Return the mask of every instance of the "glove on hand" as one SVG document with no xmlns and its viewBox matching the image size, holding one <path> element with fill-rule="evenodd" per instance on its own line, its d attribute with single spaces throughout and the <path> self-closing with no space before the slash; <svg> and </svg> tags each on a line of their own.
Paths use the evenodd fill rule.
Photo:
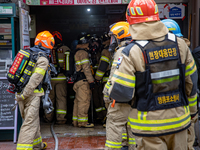
<svg viewBox="0 0 200 150">
<path fill-rule="evenodd" d="M 91 91 L 92 90 L 93 90 L 95 86 L 95 82 L 93 81 L 94 82 L 89 83 Z"/>
<path fill-rule="evenodd" d="M 25 99 L 23 94 L 19 94 L 18 96 L 17 94 L 15 99 L 18 103 L 20 101 L 24 101 Z"/>
<path fill-rule="evenodd" d="M 100 80 L 95 80 L 95 84 L 98 86 L 100 86 L 101 83 Z"/>
<path fill-rule="evenodd" d="M 18 101 L 23 101 L 31 95 L 29 94 L 30 92 L 28 94 L 27 90 L 24 89 L 23 93 L 19 94 L 17 94 L 15 100 Z"/>
<path fill-rule="evenodd" d="M 104 98 L 105 106 L 108 110 L 108 108 L 109 104 L 112 103 L 113 100 L 107 95 L 104 95 L 103 100 Z"/>
<path fill-rule="evenodd" d="M 112 101 L 112 100 L 108 95 L 104 95 L 104 97 L 103 98 L 105 103 L 111 103 Z"/>
</svg>

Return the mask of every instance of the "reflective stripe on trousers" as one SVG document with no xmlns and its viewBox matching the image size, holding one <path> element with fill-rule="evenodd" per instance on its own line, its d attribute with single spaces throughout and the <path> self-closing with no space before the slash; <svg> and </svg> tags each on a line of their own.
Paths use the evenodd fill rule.
<svg viewBox="0 0 200 150">
<path fill-rule="evenodd" d="M 106 140 L 105 146 L 109 147 L 110 148 L 121 148 L 122 146 L 122 142 L 114 142 Z"/>
<path fill-rule="evenodd" d="M 17 148 L 15 149 L 20 150 L 33 150 L 33 144 L 17 144 Z"/>
<path fill-rule="evenodd" d="M 80 122 L 87 122 L 88 121 L 88 117 L 81 117 L 73 116 L 72 120 Z"/>
<path fill-rule="evenodd" d="M 57 114 L 67 114 L 67 111 L 66 110 L 58 109 L 56 111 Z"/>
<path fill-rule="evenodd" d="M 36 145 L 42 142 L 42 137 L 40 135 L 40 137 L 36 139 L 33 141 L 33 145 Z"/>
</svg>

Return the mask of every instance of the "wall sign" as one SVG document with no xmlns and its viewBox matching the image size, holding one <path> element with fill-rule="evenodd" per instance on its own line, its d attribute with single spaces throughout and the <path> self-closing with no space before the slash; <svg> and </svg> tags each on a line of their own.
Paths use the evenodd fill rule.
<svg viewBox="0 0 200 150">
<path fill-rule="evenodd" d="M 6 91 L 9 85 L 9 83 L 6 77 L 0 77 L 0 130 L 14 130 L 14 143 L 16 143 L 17 137 L 17 106 L 15 110 L 16 111 L 11 111 L 16 102 L 14 99 L 15 97 L 15 95 L 10 93 Z"/>
<path fill-rule="evenodd" d="M 0 14 L 13 14 L 13 11 L 12 6 L 0 6 Z"/>
<path fill-rule="evenodd" d="M 182 21 L 185 17 L 185 6 L 187 5 L 183 4 L 178 4 L 180 5 L 174 4 L 166 4 L 164 7 L 164 16 L 165 18 L 174 19 L 182 19 Z"/>
<path fill-rule="evenodd" d="M 20 18 L 21 22 L 21 30 L 22 38 L 21 36 L 22 40 L 22 47 L 23 49 L 30 48 L 30 44 L 29 29 L 29 12 L 22 8 L 21 9 L 21 14 L 20 12 L 21 16 L 21 20 Z"/>
<path fill-rule="evenodd" d="M 94 5 L 99 4 L 122 4 L 122 0 L 26 0 L 26 4 L 29 5 L 86 5 L 90 4 Z"/>
</svg>

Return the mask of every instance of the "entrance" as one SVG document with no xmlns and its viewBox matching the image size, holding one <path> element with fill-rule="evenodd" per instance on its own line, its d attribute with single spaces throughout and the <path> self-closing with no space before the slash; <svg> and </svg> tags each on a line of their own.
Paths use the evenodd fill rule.
<svg viewBox="0 0 200 150">
<path fill-rule="evenodd" d="M 35 37 L 39 32 L 46 30 L 50 31 L 51 33 L 54 31 L 58 31 L 62 34 L 63 42 L 65 45 L 72 49 L 72 41 L 77 40 L 81 33 L 84 32 L 88 33 L 91 35 L 96 34 L 100 37 L 104 32 L 109 32 L 109 25 L 119 21 L 125 21 L 125 14 L 127 5 L 97 5 L 71 6 L 67 6 L 30 6 L 30 15 L 32 16 L 33 22 L 31 23 L 32 29 L 30 36 L 31 46 L 33 46 Z M 72 121 L 73 108 L 75 93 L 73 90 L 73 84 L 68 84 L 67 99 L 67 125 L 54 125 L 55 132 L 59 133 L 59 136 L 70 135 L 84 136 L 91 135 L 101 135 L 105 136 L 105 128 L 103 128 L 102 123 L 96 121 L 95 106 L 93 111 L 94 113 L 94 119 L 95 129 L 88 129 L 84 130 L 79 128 L 71 127 Z M 40 112 L 41 124 L 41 132 L 44 133 L 43 136 L 50 136 L 52 133 L 44 131 L 46 130 L 50 131 L 49 128 L 49 124 L 45 123 L 43 119 L 43 112 L 42 107 Z M 91 111 L 90 107 L 88 118 L 90 123 L 92 119 Z"/>
</svg>

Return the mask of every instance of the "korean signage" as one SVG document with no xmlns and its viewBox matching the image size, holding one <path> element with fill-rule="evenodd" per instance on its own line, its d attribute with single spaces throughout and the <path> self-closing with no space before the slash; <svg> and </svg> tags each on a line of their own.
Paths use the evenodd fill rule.
<svg viewBox="0 0 200 150">
<path fill-rule="evenodd" d="M 27 10 L 21 8 L 21 26 L 22 40 L 22 47 L 23 49 L 30 48 L 30 44 L 29 33 L 29 24 L 28 11 L 25 11 Z"/>
<path fill-rule="evenodd" d="M 178 5 L 172 4 L 166 4 L 164 7 L 164 14 L 165 18 L 176 19 L 182 19 L 182 21 L 185 17 L 185 6 L 187 5 L 183 4 Z"/>
<path fill-rule="evenodd" d="M 12 6 L 0 6 L 0 14 L 12 14 L 13 12 Z"/>
<path fill-rule="evenodd" d="M 74 4 L 78 4 L 76 5 L 81 4 L 83 5 L 84 4 L 121 4 L 121 0 L 74 0 Z"/>
<path fill-rule="evenodd" d="M 28 5 L 95 5 L 112 4 L 127 4 L 132 0 L 24 0 L 24 2 Z M 185 6 L 187 5 L 180 3 L 182 4 L 158 4 L 159 13 L 159 17 L 162 18 L 180 19 L 184 19 L 185 17 Z M 1 8 L 0 11 L 1 13 Z"/>
<path fill-rule="evenodd" d="M 120 0 L 26 0 L 26 4 L 31 5 L 87 5 L 91 4 L 94 5 L 101 4 L 99 5 L 104 4 L 122 4 L 122 1 Z"/>
</svg>

